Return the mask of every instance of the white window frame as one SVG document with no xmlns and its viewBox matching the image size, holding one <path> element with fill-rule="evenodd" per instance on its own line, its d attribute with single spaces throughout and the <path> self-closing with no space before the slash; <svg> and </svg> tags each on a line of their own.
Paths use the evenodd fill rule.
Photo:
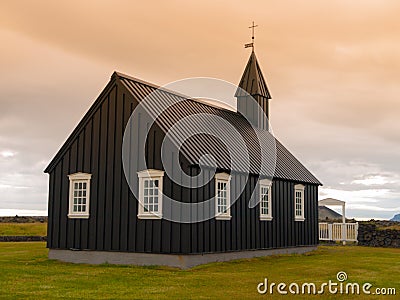
<svg viewBox="0 0 400 300">
<path fill-rule="evenodd" d="M 149 169 L 137 172 L 139 180 L 139 198 L 138 213 L 137 217 L 140 219 L 162 219 L 162 214 L 163 182 L 164 171 L 152 169 Z M 144 185 L 147 180 L 158 180 L 158 196 L 157 194 L 158 201 L 158 212 L 152 211 L 145 211 L 144 206 L 144 189 L 145 189 Z"/>
<path fill-rule="evenodd" d="M 68 218 L 77 218 L 88 219 L 90 214 L 90 183 L 92 175 L 87 173 L 78 172 L 73 174 L 68 175 L 69 181 L 69 209 Z M 86 192 L 85 199 L 85 211 L 83 212 L 74 211 L 74 201 L 75 183 L 82 183 L 82 184 L 86 183 L 86 190 L 81 190 L 82 194 L 81 197 L 83 198 L 83 192 Z"/>
<path fill-rule="evenodd" d="M 305 186 L 301 184 L 296 184 L 294 187 L 294 211 L 295 221 L 303 221 L 305 220 L 304 213 L 305 209 L 304 204 L 304 200 Z M 301 215 L 297 215 L 296 203 L 297 201 L 297 193 L 301 193 Z"/>
<path fill-rule="evenodd" d="M 231 215 L 230 204 L 231 204 L 230 199 L 230 183 L 231 177 L 229 174 L 225 173 L 217 173 L 215 176 L 215 216 L 216 220 L 229 220 L 231 219 Z M 227 208 L 225 213 L 219 213 L 218 210 L 218 183 L 225 183 L 226 185 L 226 204 Z"/>
<path fill-rule="evenodd" d="M 272 214 L 272 184 L 271 180 L 267 179 L 263 179 L 259 181 L 259 196 L 260 216 L 260 220 L 263 221 L 270 221 L 273 219 Z M 267 205 L 268 214 L 264 214 L 263 211 L 263 194 L 265 194 L 261 191 L 266 188 L 268 192 L 268 196 L 267 200 L 268 206 Z"/>
</svg>

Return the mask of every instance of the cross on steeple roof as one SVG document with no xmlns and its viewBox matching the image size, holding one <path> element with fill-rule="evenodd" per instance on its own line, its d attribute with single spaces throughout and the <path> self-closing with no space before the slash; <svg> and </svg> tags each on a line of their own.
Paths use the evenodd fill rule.
<svg viewBox="0 0 400 300">
<path fill-rule="evenodd" d="M 258 25 L 255 25 L 254 20 L 252 23 L 252 26 L 248 27 L 252 30 L 252 42 L 250 43 L 245 44 L 245 48 L 251 47 L 253 50 L 254 51 L 255 34 L 255 27 L 258 27 Z"/>
</svg>

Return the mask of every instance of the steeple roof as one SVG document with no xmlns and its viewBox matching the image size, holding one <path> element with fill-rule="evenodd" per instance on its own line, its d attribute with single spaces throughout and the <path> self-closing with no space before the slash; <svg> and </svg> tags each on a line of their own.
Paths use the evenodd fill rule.
<svg viewBox="0 0 400 300">
<path fill-rule="evenodd" d="M 262 96 L 268 99 L 272 99 L 270 94 L 260 67 L 257 60 L 254 49 L 251 54 L 243 74 L 239 84 L 239 89 L 237 89 L 235 96 L 238 97 L 247 95 L 240 89 L 242 89 L 249 94 L 253 96 L 257 95 Z"/>
</svg>

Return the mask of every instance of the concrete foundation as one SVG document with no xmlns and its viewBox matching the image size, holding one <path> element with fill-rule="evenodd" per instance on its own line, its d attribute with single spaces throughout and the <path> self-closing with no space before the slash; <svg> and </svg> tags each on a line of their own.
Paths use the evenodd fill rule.
<svg viewBox="0 0 400 300">
<path fill-rule="evenodd" d="M 49 249 L 49 259 L 54 259 L 66 262 L 92 264 L 100 264 L 104 263 L 126 265 L 157 265 L 175 267 L 186 269 L 202 264 L 227 261 L 231 260 L 285 254 L 300 254 L 314 250 L 318 247 L 314 246 L 304 246 L 302 247 L 297 247 L 273 249 L 242 251 L 219 253 L 195 254 L 187 254 L 183 255 L 175 254 L 163 254 L 141 253 L 102 251 Z"/>
</svg>

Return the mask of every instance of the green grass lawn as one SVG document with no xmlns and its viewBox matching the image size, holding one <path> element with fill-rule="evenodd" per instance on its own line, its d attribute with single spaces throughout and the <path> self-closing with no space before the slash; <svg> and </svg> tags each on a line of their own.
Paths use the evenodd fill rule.
<svg viewBox="0 0 400 300">
<path fill-rule="evenodd" d="M 101 265 L 83 265 L 64 263 L 47 259 L 47 250 L 43 242 L 31 242 L 29 243 L 0 243 L 0 298 L 11 299 L 29 298 L 34 299 L 72 298 L 77 299 L 91 298 L 96 299 L 164 299 L 168 298 L 179 299 L 251 299 L 255 298 L 306 299 L 307 295 L 268 295 L 258 295 L 256 287 L 266 276 L 270 282 L 300 283 L 307 282 L 321 283 L 331 279 L 337 282 L 336 275 L 338 271 L 345 271 L 349 277 L 347 282 L 370 283 L 375 287 L 396 287 L 397 296 L 351 296 L 352 299 L 396 299 L 400 291 L 400 249 L 371 248 L 354 246 L 321 246 L 318 250 L 308 254 L 276 256 L 205 265 L 188 270 L 160 267 L 148 267 Z M 334 299 L 349 299 L 349 296 L 341 295 L 329 296 L 326 292 L 323 298 Z"/>
<path fill-rule="evenodd" d="M 28 235 L 37 236 L 46 236 L 47 234 L 47 223 L 41 223 L 37 222 L 39 223 L 0 223 L 0 236 L 10 236 L 14 235 L 19 236 L 30 236 Z"/>
</svg>

